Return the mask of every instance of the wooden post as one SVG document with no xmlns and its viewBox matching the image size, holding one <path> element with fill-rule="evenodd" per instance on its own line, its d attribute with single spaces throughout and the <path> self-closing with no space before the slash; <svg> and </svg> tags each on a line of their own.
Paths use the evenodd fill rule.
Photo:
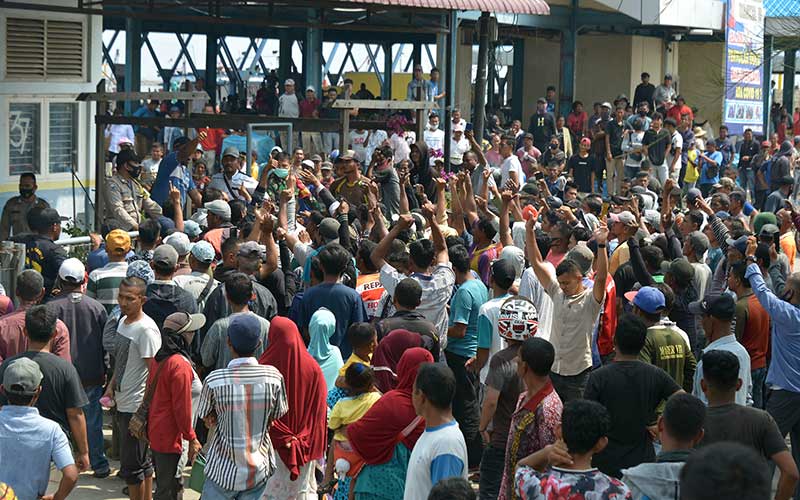
<svg viewBox="0 0 800 500">
<path fill-rule="evenodd" d="M 340 134 L 340 145 L 339 150 L 341 154 L 348 149 L 349 137 L 350 108 L 346 108 L 342 110 L 342 122 Z"/>
<path fill-rule="evenodd" d="M 95 160 L 95 199 L 94 230 L 99 233 L 100 231 L 105 214 L 105 194 L 104 192 L 106 183 L 105 170 L 105 161 L 106 159 L 104 125 L 97 122 L 95 129 L 95 145 L 96 149 Z M 96 116 L 102 116 L 106 115 L 108 105 L 107 101 L 98 100 L 96 106 Z M 97 93 L 104 93 L 106 89 L 106 79 L 101 79 L 97 86 Z"/>
<path fill-rule="evenodd" d="M 426 122 L 425 117 L 428 110 L 423 108 L 419 108 L 415 111 L 416 131 L 416 141 L 423 141 L 424 133 Z M 416 98 L 418 102 L 426 99 L 426 96 L 423 95 L 423 88 L 418 86 L 416 90 L 417 94 Z"/>
</svg>

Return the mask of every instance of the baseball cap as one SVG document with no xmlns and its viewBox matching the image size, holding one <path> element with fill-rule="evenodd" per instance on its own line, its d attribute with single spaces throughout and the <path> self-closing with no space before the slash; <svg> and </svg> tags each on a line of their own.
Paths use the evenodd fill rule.
<svg viewBox="0 0 800 500">
<path fill-rule="evenodd" d="M 222 218 L 227 221 L 229 221 L 231 217 L 231 212 L 230 205 L 223 200 L 214 200 L 209 202 L 205 203 L 204 208 L 206 208 L 209 213 L 216 215 Z"/>
<path fill-rule="evenodd" d="M 62 262 L 58 272 L 58 277 L 62 280 L 74 284 L 78 284 L 83 283 L 85 276 L 85 272 L 86 272 L 84 264 L 77 258 L 69 258 Z"/>
<path fill-rule="evenodd" d="M 534 138 L 533 134 L 528 132 L 529 133 L 525 133 L 523 136 L 524 139 L 529 139 L 533 140 Z"/>
<path fill-rule="evenodd" d="M 591 145 L 591 140 L 587 137 L 585 137 L 581 139 L 580 143 L 584 145 Z"/>
<path fill-rule="evenodd" d="M 735 300 L 731 294 L 724 293 L 716 297 L 713 297 L 699 301 L 691 302 L 688 307 L 689 312 L 695 314 L 699 314 L 711 316 L 724 321 L 728 321 L 732 320 L 735 314 Z"/>
<path fill-rule="evenodd" d="M 318 225 L 317 231 L 325 243 L 335 242 L 338 243 L 339 235 L 338 233 L 341 225 L 337 220 L 326 216 Z"/>
<path fill-rule="evenodd" d="M 528 182 L 524 184 L 520 190 L 522 194 L 523 193 L 527 195 L 538 195 L 539 193 L 538 186 L 534 183 L 536 182 Z"/>
<path fill-rule="evenodd" d="M 171 245 L 165 244 L 160 244 L 154 251 L 152 261 L 155 264 L 160 264 L 166 267 L 173 268 L 177 267 L 178 256 L 179 258 L 177 251 Z"/>
<path fill-rule="evenodd" d="M 761 142 L 761 146 L 766 148 L 770 146 L 770 142 L 769 140 L 765 140 Z"/>
<path fill-rule="evenodd" d="M 678 258 L 671 261 L 664 261 L 661 265 L 661 270 L 663 274 L 671 274 L 680 285 L 688 285 L 694 277 L 695 271 L 693 266 L 685 258 Z"/>
<path fill-rule="evenodd" d="M 608 102 L 603 102 L 601 105 L 601 107 L 605 108 L 612 109 L 612 105 Z"/>
<path fill-rule="evenodd" d="M 504 259 L 498 259 L 493 262 L 491 266 L 491 276 L 495 283 L 502 288 L 507 289 L 513 285 L 516 275 L 513 264 L 509 261 Z"/>
<path fill-rule="evenodd" d="M 780 232 L 780 230 L 777 225 L 771 224 L 766 224 L 762 226 L 762 227 L 759 233 L 759 237 L 771 237 Z"/>
<path fill-rule="evenodd" d="M 306 87 L 306 91 L 310 91 L 315 92 L 315 87 L 310 85 Z"/>
<path fill-rule="evenodd" d="M 204 152 L 204 150 L 201 144 L 198 143 L 196 147 L 196 151 Z"/>
<path fill-rule="evenodd" d="M 540 103 L 547 103 L 546 99 L 543 97 L 541 97 L 537 99 L 537 104 Z"/>
<path fill-rule="evenodd" d="M 458 124 L 452 127 L 452 131 L 455 132 L 464 132 L 464 128 L 462 125 Z"/>
<path fill-rule="evenodd" d="M 609 214 L 609 216 L 613 222 L 619 222 L 626 226 L 633 227 L 637 227 L 638 224 L 634 215 L 629 211 L 621 211 L 623 212 Z"/>
<path fill-rule="evenodd" d="M 665 74 L 664 79 L 667 80 L 672 80 L 673 78 L 671 74 L 670 73 L 666 73 L 668 74 Z"/>
<path fill-rule="evenodd" d="M 179 136 L 173 140 L 172 147 L 173 151 L 181 148 L 185 145 L 192 141 L 187 137 L 185 136 Z"/>
<path fill-rule="evenodd" d="M 134 277 L 142 279 L 147 284 L 152 283 L 155 279 L 155 274 L 149 262 L 144 260 L 137 260 L 129 263 L 126 273 L 126 277 Z"/>
<path fill-rule="evenodd" d="M 347 149 L 349 150 L 345 150 L 341 151 L 339 155 L 337 156 L 335 161 L 346 160 L 350 160 L 354 159 L 355 155 L 355 151 Z"/>
<path fill-rule="evenodd" d="M 734 239 L 730 238 L 726 239 L 726 243 L 729 247 L 733 247 L 734 249 L 738 251 L 744 256 L 746 253 L 748 242 L 748 236 L 743 235 L 734 240 Z"/>
<path fill-rule="evenodd" d="M 687 202 L 690 204 L 694 204 L 695 200 L 699 197 L 702 197 L 702 193 L 699 189 L 695 188 L 692 188 L 687 191 Z"/>
<path fill-rule="evenodd" d="M 332 164 L 331 163 L 326 161 L 327 162 L 323 162 L 321 166 L 321 170 L 332 170 L 333 168 Z"/>
<path fill-rule="evenodd" d="M 228 338 L 231 345 L 237 353 L 251 353 L 257 348 L 260 342 L 261 326 L 257 318 L 254 314 L 242 313 L 232 315 L 227 332 Z"/>
<path fill-rule="evenodd" d="M 181 333 L 189 331 L 197 331 L 205 325 L 206 321 L 204 314 L 191 314 L 184 312 L 175 312 L 166 317 L 162 325 L 162 330 L 169 330 L 175 333 Z"/>
<path fill-rule="evenodd" d="M 137 164 L 141 163 L 140 158 L 136 154 L 134 150 L 130 149 L 122 149 L 118 154 L 115 159 L 117 167 L 125 165 L 130 162 Z"/>
<path fill-rule="evenodd" d="M 127 232 L 120 229 L 116 229 L 109 232 L 106 236 L 105 240 L 106 250 L 108 254 L 127 254 L 131 248 L 131 239 Z"/>
<path fill-rule="evenodd" d="M 310 159 L 312 162 L 320 162 L 322 161 L 322 157 L 318 154 L 315 154 L 311 156 Z"/>
<path fill-rule="evenodd" d="M 648 314 L 653 314 L 661 312 L 666 307 L 665 298 L 662 292 L 658 288 L 646 286 L 636 291 L 631 291 L 624 294 L 625 298 L 634 305 Z"/>
<path fill-rule="evenodd" d="M 262 247 L 258 242 L 254 241 L 248 241 L 243 243 L 240 247 L 238 252 L 238 256 L 241 257 L 256 259 L 261 259 L 264 254 Z"/>
<path fill-rule="evenodd" d="M 793 177 L 789 176 L 784 176 L 779 179 L 779 185 L 783 186 L 784 185 L 793 185 L 794 181 Z"/>
<path fill-rule="evenodd" d="M 10 362 L 5 370 L 3 377 L 3 387 L 6 393 L 24 396 L 33 396 L 41 384 L 43 377 L 40 367 L 35 361 L 25 357 L 21 357 Z"/>
<path fill-rule="evenodd" d="M 58 211 L 52 208 L 44 208 L 36 213 L 31 209 L 30 215 L 32 216 L 32 220 L 28 220 L 33 224 L 29 224 L 33 230 L 45 229 L 54 224 L 58 224 L 68 219 L 65 217 L 61 217 Z"/>
<path fill-rule="evenodd" d="M 238 148 L 234 146 L 229 146 L 224 149 L 222 157 L 231 156 L 238 158 L 240 156 L 240 152 Z"/>
<path fill-rule="evenodd" d="M 726 211 L 722 210 L 719 211 L 714 214 L 718 218 L 724 221 L 730 219 L 731 217 L 730 213 Z"/>
<path fill-rule="evenodd" d="M 188 237 L 185 233 L 181 232 L 176 232 L 169 235 L 163 239 L 163 243 L 172 246 L 177 252 L 179 256 L 184 256 L 188 255 L 191 249 L 192 245 Z"/>
<path fill-rule="evenodd" d="M 585 245 L 579 244 L 569 250 L 565 257 L 566 260 L 570 260 L 576 264 L 580 269 L 583 276 L 587 275 L 591 271 L 594 255 L 592 251 Z"/>
<path fill-rule="evenodd" d="M 661 217 L 660 213 L 656 210 L 651 210 L 649 209 L 644 211 L 644 218 L 647 224 L 649 224 L 658 230 L 660 227 Z"/>
<path fill-rule="evenodd" d="M 310 159 L 304 159 L 301 163 L 302 166 L 309 169 L 314 170 L 315 166 L 314 162 Z"/>
<path fill-rule="evenodd" d="M 202 233 L 200 226 L 196 221 L 190 219 L 184 220 L 184 233 L 188 236 L 190 240 L 198 237 Z"/>
<path fill-rule="evenodd" d="M 284 84 L 287 85 L 295 85 L 295 81 L 293 79 L 289 78 L 285 80 Z"/>
<path fill-rule="evenodd" d="M 547 204 L 551 210 L 555 210 L 563 206 L 563 201 L 558 197 L 552 195 L 547 197 L 545 201 L 547 202 Z"/>
<path fill-rule="evenodd" d="M 210 264 L 214 259 L 215 255 L 215 251 L 212 245 L 206 241 L 199 241 L 192 246 L 191 250 L 191 254 L 194 258 L 203 263 Z"/>
</svg>

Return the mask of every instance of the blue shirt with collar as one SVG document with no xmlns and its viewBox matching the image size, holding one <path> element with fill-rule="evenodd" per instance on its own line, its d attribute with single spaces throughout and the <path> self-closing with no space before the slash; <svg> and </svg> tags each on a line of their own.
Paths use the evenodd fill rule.
<svg viewBox="0 0 800 500">
<path fill-rule="evenodd" d="M 0 480 L 13 488 L 19 500 L 36 500 L 46 493 L 50 476 L 51 459 L 59 470 L 74 464 L 72 453 L 67 438 L 57 422 L 41 417 L 37 408 L 26 406 L 6 405 L 0 409 Z"/>
<path fill-rule="evenodd" d="M 703 353 L 715 350 L 728 351 L 735 355 L 739 362 L 739 378 L 743 381 L 741 386 L 736 392 L 735 403 L 744 406 L 752 406 L 753 402 L 752 395 L 752 383 L 750 365 L 750 357 L 745 347 L 737 341 L 735 336 L 731 333 L 714 341 L 703 349 Z M 703 401 L 703 403 L 708 404 L 707 398 L 702 390 L 700 382 L 703 377 L 703 364 L 701 358 L 697 364 L 693 384 L 693 395 Z"/>
<path fill-rule="evenodd" d="M 756 264 L 750 263 L 747 268 L 745 276 L 750 282 L 754 294 L 771 319 L 771 358 L 766 383 L 774 389 L 781 389 L 800 394 L 800 308 L 779 298 L 771 292 L 764 280 L 759 268 Z"/>
</svg>

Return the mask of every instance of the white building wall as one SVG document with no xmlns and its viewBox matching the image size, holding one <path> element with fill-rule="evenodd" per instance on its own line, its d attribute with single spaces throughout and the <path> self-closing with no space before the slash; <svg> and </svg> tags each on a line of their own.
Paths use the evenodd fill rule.
<svg viewBox="0 0 800 500">
<path fill-rule="evenodd" d="M 93 92 L 102 74 L 102 18 L 98 16 L 27 10 L 1 9 L 0 14 L 0 116 L 4 117 L 0 122 L 0 206 L 17 193 L 19 172 L 11 172 L 11 156 L 27 154 L 30 144 L 20 145 L 20 132 L 26 127 L 33 127 L 38 149 L 37 174 L 40 195 L 63 215 L 72 217 L 73 211 L 78 215 L 79 225 L 84 226 L 89 219 L 87 211 L 89 204 L 77 182 L 73 208 L 72 176 L 70 172 L 51 172 L 49 166 L 52 144 L 57 140 L 51 132 L 49 121 L 52 111 L 57 111 L 53 105 L 72 103 L 77 107 L 75 120 L 72 124 L 75 136 L 73 159 L 78 178 L 89 190 L 92 201 L 94 200 L 94 119 L 95 105 L 91 103 L 75 103 L 76 96 L 82 92 Z M 7 75 L 7 51 L 6 38 L 7 22 L 8 18 L 80 22 L 83 26 L 82 76 L 78 78 L 14 78 Z M 29 116 L 11 112 L 26 104 L 38 105 L 39 113 L 38 120 L 28 121 Z M 77 2 L 73 0 L 42 0 L 37 3 L 77 7 Z M 64 125 L 62 132 L 70 128 Z"/>
</svg>

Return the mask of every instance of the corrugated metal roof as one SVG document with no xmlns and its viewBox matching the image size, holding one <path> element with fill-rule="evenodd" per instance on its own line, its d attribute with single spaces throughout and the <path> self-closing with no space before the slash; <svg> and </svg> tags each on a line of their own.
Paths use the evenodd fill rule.
<svg viewBox="0 0 800 500">
<path fill-rule="evenodd" d="M 550 8 L 545 0 L 347 0 L 348 3 L 382 5 L 419 8 L 428 8 L 444 10 L 466 10 L 485 11 L 497 13 L 542 15 L 550 15 Z"/>
</svg>

